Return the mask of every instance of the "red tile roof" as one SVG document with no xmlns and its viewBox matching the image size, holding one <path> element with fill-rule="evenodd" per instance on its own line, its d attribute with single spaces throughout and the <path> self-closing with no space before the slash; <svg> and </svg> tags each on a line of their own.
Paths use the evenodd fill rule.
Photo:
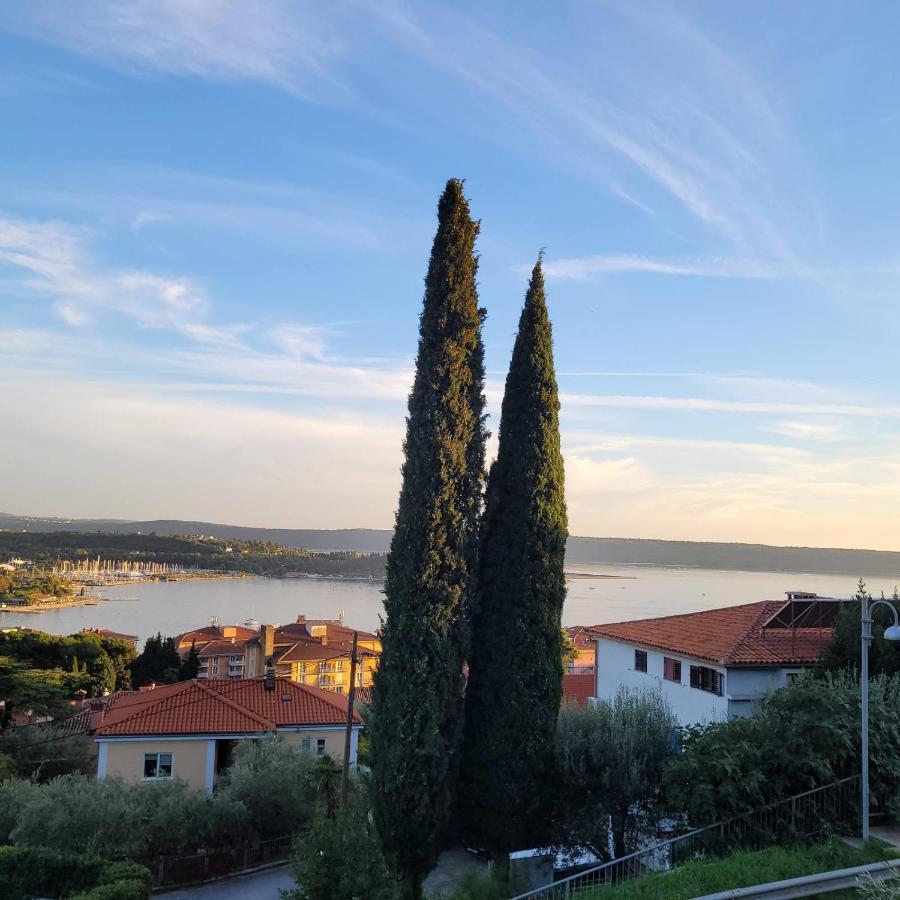
<svg viewBox="0 0 900 900">
<path fill-rule="evenodd" d="M 202 658 L 223 656 L 230 655 L 242 655 L 247 641 L 239 639 L 233 641 L 229 639 L 222 639 L 209 642 L 198 649 L 198 656 Z"/>
<path fill-rule="evenodd" d="M 596 634 L 593 626 L 586 626 L 579 625 L 566 627 L 566 632 L 578 651 L 583 652 L 589 651 L 593 652 L 595 645 Z"/>
<path fill-rule="evenodd" d="M 593 674 L 564 674 L 563 679 L 563 701 L 577 704 L 586 707 L 589 698 L 595 695 L 595 680 Z"/>
<path fill-rule="evenodd" d="M 260 734 L 286 727 L 341 725 L 346 721 L 347 710 L 346 697 L 284 679 L 277 679 L 274 691 L 265 690 L 265 678 L 211 681 L 197 680 L 159 687 L 149 691 L 124 695 L 114 701 L 103 711 L 102 720 L 94 724 L 97 737 L 116 736 L 208 734 Z M 355 724 L 362 724 L 362 719 L 354 713 Z"/>
<path fill-rule="evenodd" d="M 762 601 L 755 603 L 691 613 L 596 626 L 592 629 L 600 636 L 725 665 L 775 665 L 810 664 L 817 661 L 824 647 L 832 638 L 832 628 L 763 628 L 763 624 L 785 606 L 785 601 Z"/>
</svg>

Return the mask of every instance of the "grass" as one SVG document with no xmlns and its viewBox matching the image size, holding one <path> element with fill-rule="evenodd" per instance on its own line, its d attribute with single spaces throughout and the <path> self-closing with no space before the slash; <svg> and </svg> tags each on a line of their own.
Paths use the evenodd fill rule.
<svg viewBox="0 0 900 900">
<path fill-rule="evenodd" d="M 683 900 L 730 889 L 775 881 L 900 857 L 900 852 L 895 848 L 872 842 L 859 850 L 835 839 L 826 843 L 805 847 L 776 847 L 756 852 L 740 852 L 727 857 L 686 863 L 670 872 L 646 875 L 614 887 L 600 887 L 577 894 L 581 900 Z"/>
</svg>

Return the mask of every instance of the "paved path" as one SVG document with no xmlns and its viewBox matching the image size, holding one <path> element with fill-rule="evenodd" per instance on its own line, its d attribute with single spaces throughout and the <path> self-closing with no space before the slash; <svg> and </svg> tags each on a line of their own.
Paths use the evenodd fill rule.
<svg viewBox="0 0 900 900">
<path fill-rule="evenodd" d="M 211 884 L 183 889 L 156 895 L 167 900 L 279 900 L 279 889 L 288 889 L 294 887 L 293 880 L 285 865 L 247 875 L 228 879 Z"/>
</svg>

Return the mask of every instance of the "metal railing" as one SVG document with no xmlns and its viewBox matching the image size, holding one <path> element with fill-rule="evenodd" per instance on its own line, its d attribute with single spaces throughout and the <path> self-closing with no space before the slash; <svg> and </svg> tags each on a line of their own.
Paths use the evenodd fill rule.
<svg viewBox="0 0 900 900">
<path fill-rule="evenodd" d="M 239 845 L 216 848 L 184 856 L 159 856 L 144 863 L 150 868 L 154 888 L 175 887 L 206 882 L 229 876 L 264 865 L 285 860 L 289 857 L 293 842 L 293 833 L 273 838 L 252 842 L 247 841 Z"/>
<path fill-rule="evenodd" d="M 858 774 L 768 805 L 757 810 L 667 839 L 561 880 L 516 896 L 513 900 L 567 900 L 594 889 L 617 884 L 652 871 L 666 871 L 681 863 L 700 858 L 719 855 L 736 850 L 758 850 L 779 843 L 800 842 L 832 833 L 840 827 L 855 825 L 858 817 Z"/>
</svg>

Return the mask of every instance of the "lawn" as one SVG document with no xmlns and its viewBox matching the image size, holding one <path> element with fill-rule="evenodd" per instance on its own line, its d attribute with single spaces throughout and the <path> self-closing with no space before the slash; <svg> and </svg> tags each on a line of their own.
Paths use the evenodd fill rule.
<svg viewBox="0 0 900 900">
<path fill-rule="evenodd" d="M 727 857 L 686 863 L 670 872 L 647 875 L 614 887 L 600 887 L 578 894 L 579 900 L 684 900 L 734 888 L 764 883 L 900 857 L 900 850 L 872 842 L 860 850 L 835 839 L 826 843 L 805 847 L 776 847 L 761 851 L 737 853 Z"/>
</svg>

